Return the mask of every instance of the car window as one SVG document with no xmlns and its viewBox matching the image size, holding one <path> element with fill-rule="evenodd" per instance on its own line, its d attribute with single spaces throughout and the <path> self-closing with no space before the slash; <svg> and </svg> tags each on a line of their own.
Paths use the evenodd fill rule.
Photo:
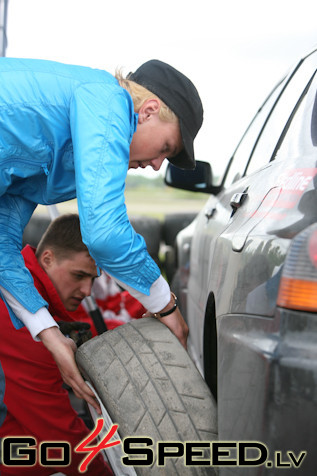
<svg viewBox="0 0 317 476">
<path fill-rule="evenodd" d="M 316 154 L 317 140 L 317 78 L 316 75 L 308 91 L 303 97 L 286 131 L 280 145 L 275 154 L 275 160 L 288 160 L 288 162 L 293 158 L 308 156 L 313 153 Z"/>
<path fill-rule="evenodd" d="M 284 86 L 286 79 L 277 85 L 258 112 L 249 126 L 237 148 L 232 158 L 230 167 L 225 180 L 225 187 L 227 187 L 242 177 L 252 152 L 257 139 L 269 114 Z"/>
<path fill-rule="evenodd" d="M 260 135 L 257 143 L 245 173 L 249 174 L 268 164 L 271 160 L 281 135 L 285 127 L 305 89 L 315 72 L 316 54 L 313 54 L 302 64 L 293 76 L 280 97 L 271 114 L 269 119 Z"/>
</svg>

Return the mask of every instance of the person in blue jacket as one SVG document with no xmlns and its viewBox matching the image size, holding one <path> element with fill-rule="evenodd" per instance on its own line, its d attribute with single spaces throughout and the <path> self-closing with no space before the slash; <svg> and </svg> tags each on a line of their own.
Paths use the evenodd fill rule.
<svg viewBox="0 0 317 476">
<path fill-rule="evenodd" d="M 77 197 L 82 236 L 90 254 L 99 268 L 104 270 L 141 302 L 150 313 L 161 319 L 186 347 L 188 328 L 177 306 L 177 300 L 147 251 L 144 239 L 133 230 L 127 215 L 124 196 L 125 179 L 128 169 L 149 166 L 158 171 L 165 157 L 175 165 L 185 169 L 195 168 L 193 141 L 203 121 L 203 107 L 197 90 L 188 78 L 168 64 L 157 60 L 149 60 L 126 78 L 116 77 L 101 70 L 40 60 L 0 58 L 0 291 L 16 327 L 26 326 L 35 340 L 41 340 L 52 354 L 66 383 L 71 386 L 78 397 L 84 398 L 98 410 L 93 394 L 83 380 L 75 364 L 73 341 L 63 336 L 47 309 L 47 304 L 35 289 L 32 278 L 25 266 L 21 253 L 23 231 L 37 205 L 53 204 Z"/>
</svg>

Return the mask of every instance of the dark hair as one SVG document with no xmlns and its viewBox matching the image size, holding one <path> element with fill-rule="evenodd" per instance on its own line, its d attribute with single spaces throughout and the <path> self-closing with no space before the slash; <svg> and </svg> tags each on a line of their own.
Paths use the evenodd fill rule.
<svg viewBox="0 0 317 476">
<path fill-rule="evenodd" d="M 84 251 L 88 252 L 87 246 L 83 243 L 80 228 L 79 216 L 76 214 L 65 214 L 52 221 L 46 231 L 43 235 L 38 245 L 36 252 L 36 256 L 39 258 L 46 248 L 50 248 L 54 253 L 57 259 L 66 259 L 70 254 Z"/>
</svg>

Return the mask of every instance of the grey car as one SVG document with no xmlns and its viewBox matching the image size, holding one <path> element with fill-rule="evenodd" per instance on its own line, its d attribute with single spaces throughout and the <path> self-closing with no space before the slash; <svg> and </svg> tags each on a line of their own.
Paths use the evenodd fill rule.
<svg viewBox="0 0 317 476">
<path fill-rule="evenodd" d="M 183 172 L 169 165 L 166 174 L 166 183 L 177 188 L 209 193 L 208 201 L 192 224 L 177 236 L 178 270 L 172 283 L 179 294 L 182 309 L 190 329 L 189 349 L 217 401 L 218 435 L 225 448 L 219 470 L 221 475 L 254 475 L 279 474 L 314 475 L 317 468 L 317 289 L 317 49 L 300 60 L 276 87 L 259 110 L 236 149 L 221 180 L 214 185 L 210 163 L 198 162 L 195 172 Z"/>
</svg>

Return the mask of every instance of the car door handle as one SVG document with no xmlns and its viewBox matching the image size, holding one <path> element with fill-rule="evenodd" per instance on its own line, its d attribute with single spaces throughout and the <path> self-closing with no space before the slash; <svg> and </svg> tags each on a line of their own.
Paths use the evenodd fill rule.
<svg viewBox="0 0 317 476">
<path fill-rule="evenodd" d="M 247 191 L 245 191 L 241 193 L 235 193 L 232 197 L 230 202 L 230 206 L 236 211 L 237 209 L 241 207 L 248 195 Z"/>
<path fill-rule="evenodd" d="M 211 207 L 213 208 L 208 208 L 206 209 L 204 214 L 207 219 L 208 222 L 211 218 L 212 218 L 216 211 L 216 207 Z"/>
</svg>

